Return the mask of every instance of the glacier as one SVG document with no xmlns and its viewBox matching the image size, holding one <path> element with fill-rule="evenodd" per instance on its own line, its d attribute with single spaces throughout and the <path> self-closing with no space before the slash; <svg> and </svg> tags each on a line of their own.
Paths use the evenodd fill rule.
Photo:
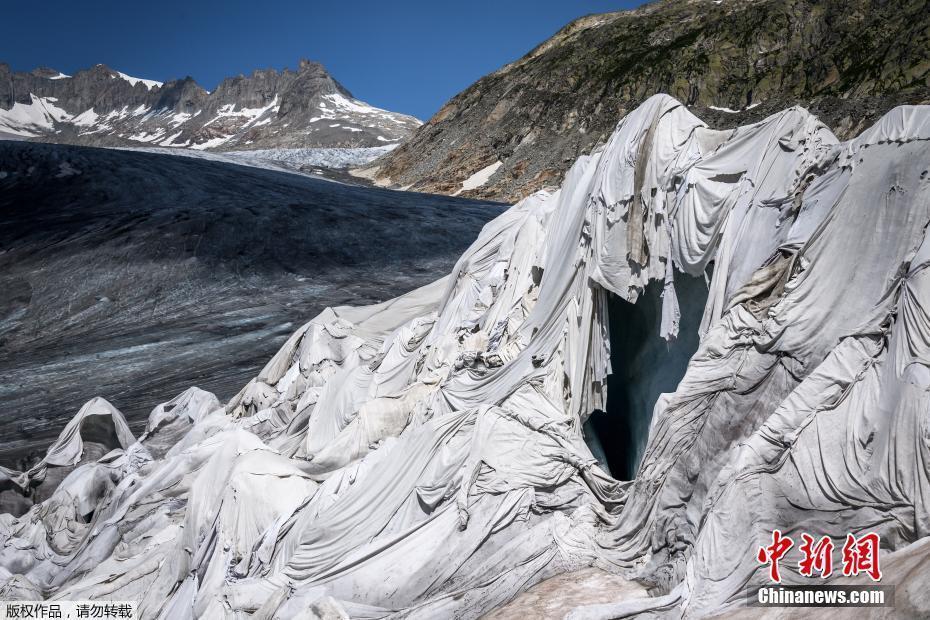
<svg viewBox="0 0 930 620">
<path fill-rule="evenodd" d="M 120 412 L 100 397 L 85 405 L 39 463 L 26 472 L 0 469 L 4 487 L 41 497 L 23 516 L 0 515 L 0 591 L 7 598 L 138 600 L 144 618 L 476 618 L 495 610 L 535 584 L 559 575 L 596 568 L 642 586 L 605 603 L 578 606 L 567 615 L 580 619 L 636 616 L 699 617 L 738 611 L 767 576 L 754 554 L 775 529 L 836 537 L 870 531 L 880 532 L 886 571 L 893 573 L 925 546 L 930 527 L 930 240 L 930 107 L 895 107 L 858 138 L 842 143 L 804 108 L 793 107 L 750 126 L 713 131 L 670 96 L 656 95 L 621 120 L 607 144 L 575 162 L 559 191 L 535 193 L 487 224 L 447 277 L 380 305 L 328 308 L 302 327 L 228 404 L 195 387 L 154 408 L 144 434 L 133 438 Z M 592 454 L 584 424 L 594 410 L 605 410 L 611 366 L 609 306 L 643 303 L 649 286 L 661 287 L 653 337 L 671 343 L 690 336 L 698 343 L 674 392 L 663 393 L 634 428 L 646 429 L 633 478 L 619 481 Z M 921 577 L 900 569 L 899 598 L 928 614 L 930 601 L 900 586 Z M 685 278 L 703 279 L 707 294 L 683 294 Z M 804 583 L 795 566 L 781 565 L 786 583 Z M 669 360 L 651 360 L 644 373 L 659 372 Z"/>
</svg>

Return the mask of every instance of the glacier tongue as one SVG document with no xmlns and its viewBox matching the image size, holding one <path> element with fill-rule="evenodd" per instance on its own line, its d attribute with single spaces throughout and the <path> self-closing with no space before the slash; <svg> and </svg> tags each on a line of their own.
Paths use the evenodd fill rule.
<svg viewBox="0 0 930 620">
<path fill-rule="evenodd" d="M 139 600 L 144 617 L 312 617 L 344 612 L 352 617 L 479 617 L 542 579 L 591 565 L 654 585 L 662 595 L 576 609 L 576 618 L 615 617 L 649 610 L 699 617 L 745 603 L 745 590 L 766 579 L 754 556 L 759 543 L 775 528 L 844 538 L 847 532 L 878 531 L 888 552 L 930 535 L 926 393 L 930 383 L 930 244 L 924 239 L 930 216 L 930 107 L 897 108 L 857 139 L 841 145 L 823 124 L 799 107 L 732 131 L 711 131 L 679 102 L 660 94 L 624 118 L 605 147 L 575 163 L 560 191 L 532 195 L 487 225 L 447 278 L 380 305 L 329 308 L 297 331 L 253 381 L 225 406 L 195 388 L 154 410 L 146 433 L 136 441 L 120 430 L 120 414 L 103 401 L 92 401 L 65 430 L 38 472 L 1 471 L 8 487 L 41 487 L 46 468 L 78 465 L 45 500 L 22 517 L 0 516 L 2 590 L 59 598 Z M 609 293 L 635 304 L 651 280 L 663 283 L 661 328 L 653 337 L 676 338 L 679 327 L 674 270 L 700 277 L 712 268 L 699 345 L 676 391 L 658 398 L 637 479 L 617 482 L 599 467 L 583 440 L 582 425 L 593 409 L 603 409 L 610 363 L 607 311 Z M 99 461 L 80 460 L 82 419 L 109 413 L 119 442 Z M 802 579 L 783 564 L 786 581 Z"/>
</svg>

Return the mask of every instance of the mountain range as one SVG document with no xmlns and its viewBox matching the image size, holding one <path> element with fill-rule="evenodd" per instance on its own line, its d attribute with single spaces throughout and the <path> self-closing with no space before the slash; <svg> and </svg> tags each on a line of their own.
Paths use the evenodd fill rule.
<svg viewBox="0 0 930 620">
<path fill-rule="evenodd" d="M 481 79 L 446 103 L 410 140 L 361 173 L 381 184 L 428 192 L 456 194 L 514 202 L 540 188 L 558 186 L 571 163 L 608 139 L 618 120 L 654 93 L 671 93 L 714 128 L 754 123 L 784 108 L 800 105 L 817 115 L 843 140 L 858 134 L 895 105 L 930 103 L 930 9 L 926 0 L 661 0 L 630 11 L 586 16 L 572 22 L 522 58 Z"/>
<path fill-rule="evenodd" d="M 100 64 L 70 76 L 53 69 L 39 68 L 29 72 L 13 72 L 8 65 L 0 63 L 0 137 L 38 140 L 48 142 L 111 147 L 154 146 L 217 150 L 243 150 L 277 148 L 349 148 L 389 146 L 408 138 L 422 123 L 414 117 L 380 109 L 357 99 L 318 63 L 301 59 L 297 70 L 256 70 L 250 75 L 225 78 L 214 91 L 207 91 L 189 77 L 164 83 L 133 77 Z"/>
</svg>

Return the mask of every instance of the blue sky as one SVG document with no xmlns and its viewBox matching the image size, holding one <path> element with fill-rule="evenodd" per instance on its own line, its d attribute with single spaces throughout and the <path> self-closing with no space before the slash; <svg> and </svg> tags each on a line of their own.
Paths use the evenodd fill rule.
<svg viewBox="0 0 930 620">
<path fill-rule="evenodd" d="M 452 3 L 434 0 L 385 1 L 331 0 L 325 2 L 288 0 L 209 2 L 170 0 L 152 2 L 51 0 L 39 3 L 5 2 L 0 28 L 0 60 L 21 71 L 44 65 L 69 73 L 101 62 L 133 76 L 164 81 L 189 75 L 210 90 L 223 78 L 259 68 L 296 68 L 298 59 L 304 57 L 319 61 L 356 96 L 378 106 L 428 119 L 444 102 L 482 76 L 521 56 L 577 16 L 629 8 L 642 3 L 636 0 L 474 0 Z"/>
</svg>

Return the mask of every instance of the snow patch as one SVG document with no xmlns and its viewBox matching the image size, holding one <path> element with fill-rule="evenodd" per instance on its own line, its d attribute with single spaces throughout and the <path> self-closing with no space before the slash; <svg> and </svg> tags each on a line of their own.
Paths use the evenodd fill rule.
<svg viewBox="0 0 930 620">
<path fill-rule="evenodd" d="M 109 121 L 122 119 L 130 115 L 129 111 L 128 106 L 124 106 L 118 110 L 113 110 L 106 114 L 103 118 L 105 121 Z"/>
<path fill-rule="evenodd" d="M 83 127 L 95 125 L 99 117 L 95 112 L 93 108 L 91 108 L 72 118 L 71 122 L 75 125 Z"/>
<path fill-rule="evenodd" d="M 222 118 L 229 117 L 234 117 L 247 119 L 241 128 L 245 128 L 250 126 L 270 112 L 269 120 L 272 114 L 276 114 L 279 108 L 279 97 L 276 95 L 272 101 L 265 106 L 258 108 L 242 108 L 238 110 L 235 109 L 235 104 L 227 104 L 218 108 L 216 116 L 203 125 L 205 127 Z"/>
<path fill-rule="evenodd" d="M 503 164 L 499 160 L 494 163 L 476 172 L 463 182 L 461 189 L 453 195 L 458 195 L 464 191 L 468 191 L 473 190 L 484 185 L 499 168 Z"/>
<path fill-rule="evenodd" d="M 128 139 L 136 141 L 145 142 L 153 142 L 163 137 L 165 130 L 161 128 L 152 133 L 148 132 L 147 131 L 129 136 Z"/>
<path fill-rule="evenodd" d="M 191 147 L 192 149 L 201 150 L 212 148 L 219 146 L 225 143 L 230 140 L 231 136 L 221 136 L 212 138 L 202 143 L 192 145 Z"/>
<path fill-rule="evenodd" d="M 158 81 L 139 78 L 127 75 L 121 72 L 117 71 L 118 76 L 123 79 L 129 82 L 133 86 L 140 82 L 146 86 L 150 90 L 153 88 L 155 88 L 163 86 L 163 83 Z"/>
<path fill-rule="evenodd" d="M 708 106 L 709 109 L 718 111 L 728 113 L 734 114 L 753 109 L 761 104 L 761 102 L 757 102 L 751 104 L 747 106 L 741 110 L 732 109 L 727 107 Z"/>
<path fill-rule="evenodd" d="M 30 93 L 30 104 L 15 103 L 10 110 L 0 109 L 0 131 L 26 137 L 35 137 L 46 131 L 53 129 L 53 123 L 70 120 L 71 114 L 53 104 L 58 100 L 54 98 L 40 98 Z"/>
<path fill-rule="evenodd" d="M 175 113 L 167 122 L 175 128 L 180 125 L 186 122 L 191 118 L 193 114 L 187 113 L 180 112 L 182 113 Z"/>
<path fill-rule="evenodd" d="M 394 113 L 371 105 L 359 100 L 346 97 L 338 92 L 324 96 L 317 107 L 321 110 L 321 116 L 312 118 L 310 122 L 321 119 L 332 120 L 340 120 L 348 116 L 353 117 L 364 116 L 366 121 L 374 120 L 381 123 L 388 122 L 396 124 L 420 126 L 423 122 L 418 119 Z"/>
<path fill-rule="evenodd" d="M 166 138 L 160 142 L 163 145 L 168 146 L 172 144 L 184 131 L 178 131 L 178 132 Z"/>
</svg>

